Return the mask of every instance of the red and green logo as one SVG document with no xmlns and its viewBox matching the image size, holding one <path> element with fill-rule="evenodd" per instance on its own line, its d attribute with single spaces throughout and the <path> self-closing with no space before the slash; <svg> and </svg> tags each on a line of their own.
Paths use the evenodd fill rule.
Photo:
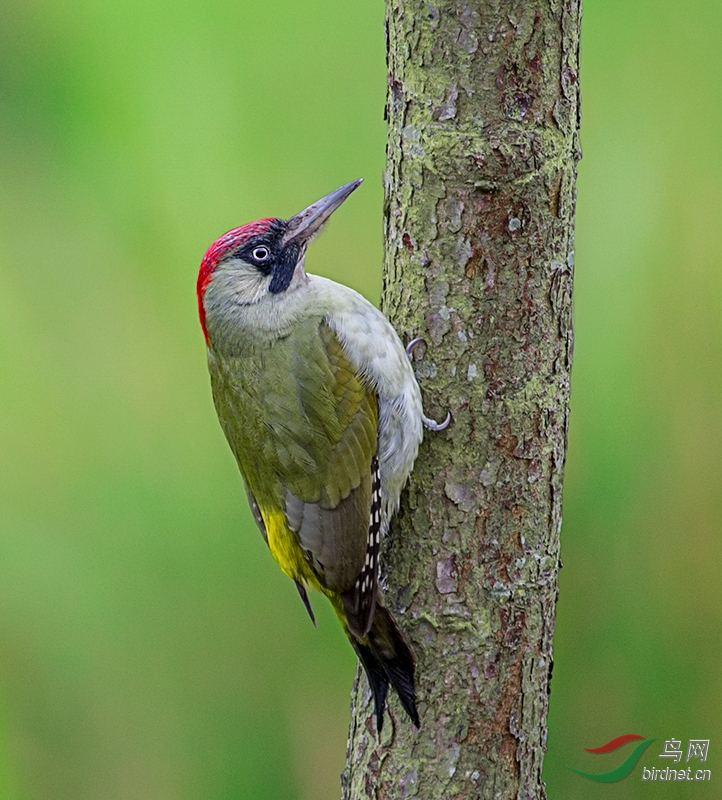
<svg viewBox="0 0 722 800">
<path fill-rule="evenodd" d="M 605 754 L 616 750 L 633 741 L 639 741 L 623 762 L 618 766 L 610 771 L 599 773 L 591 773 L 582 771 L 572 767 L 568 768 L 586 778 L 603 783 L 615 782 L 627 777 L 633 770 L 642 754 L 655 739 L 648 738 L 635 734 L 626 734 L 614 738 L 602 746 L 594 748 L 583 748 L 588 752 L 596 754 Z"/>
</svg>

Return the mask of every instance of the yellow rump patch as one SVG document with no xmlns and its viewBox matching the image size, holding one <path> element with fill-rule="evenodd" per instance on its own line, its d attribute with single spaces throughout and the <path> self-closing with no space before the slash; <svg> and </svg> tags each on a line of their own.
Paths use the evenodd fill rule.
<svg viewBox="0 0 722 800">
<path fill-rule="evenodd" d="M 260 508 L 260 512 L 265 524 L 270 551 L 274 559 L 286 575 L 292 579 L 314 588 L 328 595 L 307 562 L 302 549 L 299 544 L 295 534 L 288 528 L 286 517 L 283 511 L 279 509 L 272 510 Z"/>
</svg>

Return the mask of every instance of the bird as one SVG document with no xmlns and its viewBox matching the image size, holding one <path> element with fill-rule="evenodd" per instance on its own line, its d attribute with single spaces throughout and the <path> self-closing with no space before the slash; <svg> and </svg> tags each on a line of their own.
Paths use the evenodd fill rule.
<svg viewBox="0 0 722 800">
<path fill-rule="evenodd" d="M 420 727 L 415 684 L 415 653 L 384 601 L 379 584 L 379 548 L 416 458 L 424 429 L 443 430 L 451 418 L 440 424 L 424 415 L 421 394 L 409 356 L 418 339 L 411 341 L 408 352 L 389 321 L 375 306 L 351 288 L 305 271 L 306 249 L 334 212 L 362 182 L 360 178 L 336 189 L 289 219 L 264 218 L 230 230 L 212 244 L 201 261 L 197 281 L 198 310 L 206 346 L 213 401 L 223 431 L 241 472 L 253 517 L 278 566 L 294 583 L 313 624 L 317 625 L 307 589 L 317 590 L 328 598 L 366 674 L 373 697 L 377 731 L 381 732 L 390 685 L 414 725 Z"/>
</svg>

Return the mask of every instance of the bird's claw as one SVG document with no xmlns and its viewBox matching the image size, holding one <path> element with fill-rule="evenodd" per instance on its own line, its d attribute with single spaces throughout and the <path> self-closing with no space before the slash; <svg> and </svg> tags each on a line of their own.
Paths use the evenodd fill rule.
<svg viewBox="0 0 722 800">
<path fill-rule="evenodd" d="M 423 342 L 425 345 L 426 341 L 423 337 L 414 337 L 408 344 L 405 349 L 408 357 L 412 360 L 413 351 L 414 347 L 418 344 Z"/>
<path fill-rule="evenodd" d="M 449 410 L 445 419 L 441 424 L 432 419 L 426 417 L 422 415 L 422 422 L 424 427 L 428 430 L 435 432 L 439 432 L 445 430 L 451 422 L 451 414 Z M 422 343 L 426 344 L 426 340 L 422 337 L 414 337 L 408 344 L 405 349 L 410 360 L 412 359 L 413 349 L 417 344 Z"/>
<path fill-rule="evenodd" d="M 426 429 L 435 432 L 439 432 L 445 430 L 449 426 L 451 419 L 451 413 L 449 410 L 445 419 L 441 424 L 432 419 L 422 416 L 422 423 Z"/>
</svg>

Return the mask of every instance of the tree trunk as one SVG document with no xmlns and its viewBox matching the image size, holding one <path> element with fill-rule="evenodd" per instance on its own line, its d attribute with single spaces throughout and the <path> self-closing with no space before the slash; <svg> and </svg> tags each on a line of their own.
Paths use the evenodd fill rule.
<svg viewBox="0 0 722 800">
<path fill-rule="evenodd" d="M 580 0 L 387 0 L 388 76 L 388 132 L 383 309 L 400 333 L 427 339 L 417 348 L 415 365 L 429 415 L 442 419 L 449 408 L 454 420 L 445 433 L 428 433 L 384 549 L 382 583 L 388 603 L 415 648 L 421 731 L 416 730 L 393 698 L 381 738 L 376 735 L 366 677 L 357 674 L 343 791 L 344 799 L 545 798 L 542 770 L 551 669 L 572 346 L 573 231 L 576 167 L 578 161 Z"/>
</svg>

